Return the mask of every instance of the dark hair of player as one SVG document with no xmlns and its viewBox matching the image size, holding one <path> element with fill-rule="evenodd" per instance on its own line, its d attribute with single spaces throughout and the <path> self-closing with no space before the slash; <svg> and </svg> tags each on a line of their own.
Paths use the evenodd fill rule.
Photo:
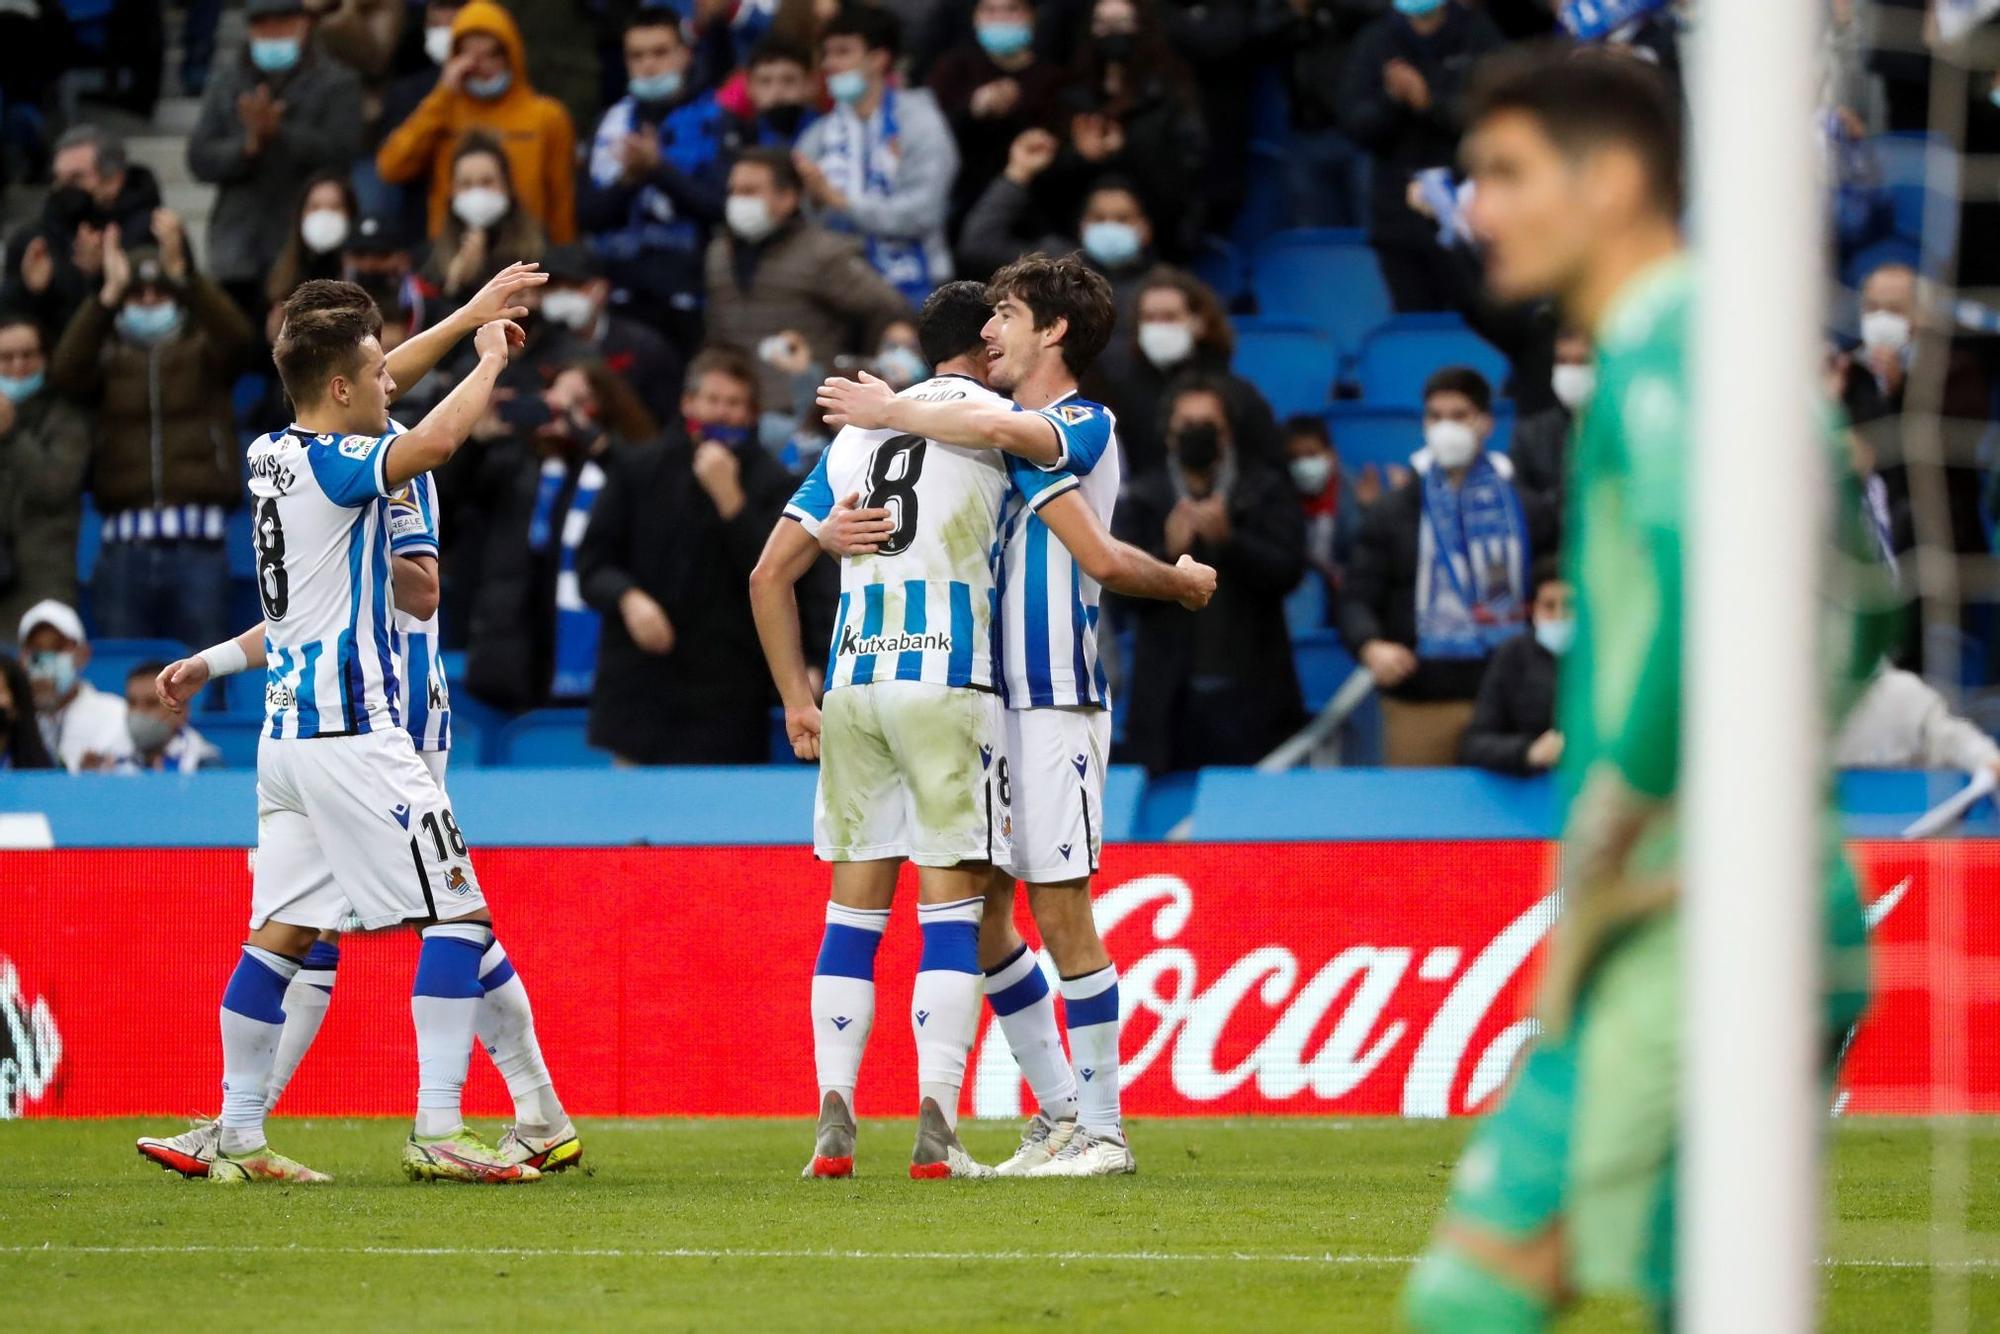
<svg viewBox="0 0 2000 1334">
<path fill-rule="evenodd" d="M 1468 366 L 1447 366 L 1433 373 L 1424 383 L 1421 399 L 1427 404 L 1434 395 L 1446 393 L 1457 393 L 1467 398 L 1479 413 L 1491 413 L 1492 391 L 1490 384 L 1480 372 Z"/>
<path fill-rule="evenodd" d="M 720 374 L 748 388 L 753 411 L 758 410 L 759 378 L 753 358 L 741 348 L 725 344 L 714 344 L 702 349 L 689 364 L 684 379 L 687 393 L 696 392 L 703 378 L 710 374 Z"/>
<path fill-rule="evenodd" d="M 820 31 L 821 42 L 834 37 L 852 36 L 861 38 L 867 52 L 887 51 L 893 62 L 900 53 L 902 33 L 900 21 L 892 12 L 868 4 L 848 3 Z"/>
<path fill-rule="evenodd" d="M 1552 142 L 1571 157 L 1613 143 L 1632 150 L 1644 166 L 1651 202 L 1666 216 L 1679 218 L 1684 202 L 1683 126 L 1679 99 L 1657 67 L 1628 57 L 1541 45 L 1503 53 L 1482 62 L 1475 74 L 1464 123 L 1473 127 L 1505 111 L 1530 115 Z"/>
<path fill-rule="evenodd" d="M 813 61 L 806 50 L 794 43 L 778 37 L 767 36 L 756 44 L 745 63 L 746 70 L 754 72 L 760 66 L 781 62 L 794 64 L 810 72 Z"/>
<path fill-rule="evenodd" d="M 790 150 L 774 147 L 761 146 L 746 149 L 737 155 L 734 165 L 751 165 L 764 167 L 772 176 L 775 187 L 781 191 L 796 194 L 802 192 L 803 184 Z"/>
<path fill-rule="evenodd" d="M 919 345 L 926 360 L 933 368 L 954 359 L 983 348 L 982 331 L 992 312 L 986 285 L 972 280 L 955 280 L 939 287 L 925 300 L 918 318 Z"/>
<path fill-rule="evenodd" d="M 1559 558 L 1553 555 L 1544 555 L 1535 561 L 1530 572 L 1530 597 L 1538 597 L 1543 588 L 1550 584 L 1564 582 L 1565 578 Z"/>
<path fill-rule="evenodd" d="M 1057 258 L 1036 252 L 1028 254 L 996 271 L 988 285 L 988 297 L 996 303 L 1011 296 L 1029 309 L 1037 330 L 1048 328 L 1057 318 L 1067 319 L 1067 330 L 1061 342 L 1062 358 L 1073 376 L 1080 377 L 1104 350 L 1117 317 L 1110 283 L 1074 253 Z"/>
<path fill-rule="evenodd" d="M 353 370 L 362 341 L 380 334 L 382 318 L 372 299 L 358 285 L 334 280 L 313 280 L 301 285 L 284 304 L 284 319 L 272 356 L 287 395 L 300 410 L 322 401 L 329 378 Z"/>
</svg>

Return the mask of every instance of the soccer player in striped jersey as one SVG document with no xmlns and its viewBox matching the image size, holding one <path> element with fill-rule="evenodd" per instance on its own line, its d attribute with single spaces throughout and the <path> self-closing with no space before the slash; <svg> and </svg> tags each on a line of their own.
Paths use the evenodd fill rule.
<svg viewBox="0 0 2000 1334">
<path fill-rule="evenodd" d="M 1015 1155 L 998 1169 L 1005 1175 L 1109 1175 L 1137 1170 L 1123 1131 L 1118 1088 L 1119 1000 L 1116 971 L 1096 930 L 1088 888 L 1101 853 L 1102 797 L 1110 728 L 1109 697 L 1097 650 L 1100 585 L 1128 595 L 1205 606 L 1215 587 L 1215 571 L 1186 557 L 1172 567 L 1108 536 L 1121 467 L 1111 412 L 1077 395 L 1077 382 L 1107 342 L 1114 317 L 1109 284 L 1077 259 L 1030 255 L 998 271 L 987 289 L 992 309 L 981 330 L 987 382 L 1012 395 L 1012 403 L 970 398 L 944 402 L 891 394 L 879 380 L 829 381 L 819 397 L 829 423 L 909 432 L 950 444 L 1006 450 L 1011 489 L 1002 520 L 999 649 L 1014 819 L 1011 859 L 989 881 L 979 950 L 990 1000 L 1040 1107 Z M 1065 1061 L 1048 982 L 1014 926 L 1015 879 L 1027 881 L 1030 908 L 1058 970 L 1068 1015 L 1072 1060 Z M 882 540 L 888 515 L 865 507 L 822 525 L 830 549 L 868 552 Z"/>
<path fill-rule="evenodd" d="M 389 534 L 402 715 L 414 747 L 442 790 L 451 738 L 449 693 L 438 651 L 438 517 L 432 478 L 425 473 L 380 502 Z M 581 1142 L 556 1097 L 539 1044 L 527 995 L 501 944 L 495 939 L 480 962 L 481 1001 L 474 1031 L 502 1074 L 515 1103 L 516 1119 L 498 1145 L 502 1157 L 545 1171 L 562 1171 L 581 1162 Z M 512 303 L 520 291 L 546 281 L 531 262 L 504 268 L 461 309 L 387 354 L 389 373 L 399 387 L 414 385 L 469 331 L 486 322 L 527 313 Z M 267 1108 L 274 1108 L 320 1028 L 330 1003 L 339 959 L 339 933 L 328 929 L 314 945 L 283 996 L 285 1019 L 267 1092 Z M 156 688 L 169 708 L 181 712 L 211 676 L 227 674 L 210 666 L 242 658 L 245 669 L 265 669 L 265 625 L 262 621 L 235 640 L 167 667 Z M 189 1177 L 207 1176 L 220 1136 L 218 1118 L 169 1138 L 141 1137 L 140 1156 Z M 289 304 L 295 312 L 347 307 L 364 313 L 374 308 L 364 292 L 348 283 L 315 282 L 300 287 Z M 392 418 L 391 433 L 406 429 Z"/>
</svg>

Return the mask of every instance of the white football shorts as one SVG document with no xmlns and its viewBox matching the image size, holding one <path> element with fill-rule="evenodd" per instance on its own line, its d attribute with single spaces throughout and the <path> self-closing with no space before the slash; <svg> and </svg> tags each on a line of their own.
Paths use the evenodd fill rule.
<svg viewBox="0 0 2000 1334">
<path fill-rule="evenodd" d="M 1111 744 L 1111 714 L 1106 708 L 1040 708 L 1005 710 L 1014 821 L 1011 868 L 1016 879 L 1035 884 L 1057 884 L 1085 878 L 1096 873 L 1101 860 L 1106 762 Z"/>
<path fill-rule="evenodd" d="M 259 838 L 253 873 L 252 930 L 271 920 L 301 927 L 378 929 L 403 922 L 464 917 L 485 907 L 485 901 L 448 798 L 427 760 L 420 759 L 406 731 L 388 730 L 373 733 L 299 740 L 262 739 L 258 765 Z"/>
<path fill-rule="evenodd" d="M 969 862 L 1006 863 L 1011 832 L 1011 786 L 1002 742 L 1004 709 L 994 692 L 913 681 L 886 681 L 829 690 L 823 702 L 820 771 L 814 818 L 815 853 L 822 860 L 841 862 L 904 858 L 922 866 L 950 867 Z"/>
</svg>

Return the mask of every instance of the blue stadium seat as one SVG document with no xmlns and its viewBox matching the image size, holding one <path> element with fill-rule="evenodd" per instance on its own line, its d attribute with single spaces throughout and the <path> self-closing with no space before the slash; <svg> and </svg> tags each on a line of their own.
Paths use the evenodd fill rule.
<svg viewBox="0 0 2000 1334">
<path fill-rule="evenodd" d="M 1356 472 L 1370 464 L 1380 467 L 1394 464 L 1405 464 L 1422 445 L 1422 421 L 1419 412 L 1406 409 L 1386 409 L 1360 403 L 1338 402 L 1327 407 L 1322 413 L 1344 468 Z"/>
<path fill-rule="evenodd" d="M 1487 447 L 1494 452 L 1509 453 L 1517 420 L 1517 413 L 1512 401 L 1496 401 L 1493 407 L 1494 428 Z"/>
<path fill-rule="evenodd" d="M 252 768 L 256 766 L 259 740 L 263 729 L 260 721 L 198 714 L 194 720 L 194 729 L 221 751 L 223 767 L 232 768 Z"/>
<path fill-rule="evenodd" d="M 503 728 L 499 740 L 499 764 L 516 766 L 565 767 L 607 767 L 613 762 L 610 753 L 589 747 L 586 738 L 587 709 L 581 708 L 535 710 L 518 717 Z"/>
<path fill-rule="evenodd" d="M 1345 229 L 1297 229 L 1270 236 L 1256 249 L 1251 260 L 1251 284 L 1260 316 L 1305 321 L 1331 334 L 1342 358 L 1354 356 L 1370 332 L 1392 316 L 1392 307 L 1376 254 L 1361 231 Z"/>
<path fill-rule="evenodd" d="M 1901 263 L 1915 268 L 1920 267 L 1921 253 L 1917 243 L 1900 237 L 1895 237 L 1864 248 L 1850 257 L 1842 268 L 1841 281 L 1849 288 L 1858 289 L 1873 270 L 1886 263 Z"/>
<path fill-rule="evenodd" d="M 1354 669 L 1355 662 L 1334 630 L 1316 630 L 1296 637 L 1293 642 L 1294 660 L 1306 708 L 1315 713 L 1323 707 Z"/>
<path fill-rule="evenodd" d="M 1251 251 L 1266 237 L 1284 228 L 1291 216 L 1286 174 L 1286 153 L 1281 145 L 1254 140 L 1249 147 L 1246 169 L 1244 201 L 1232 225 L 1229 238 L 1240 250 Z"/>
<path fill-rule="evenodd" d="M 1399 315 L 1367 337 L 1361 351 L 1358 370 L 1363 402 L 1375 407 L 1421 408 L 1423 383 L 1433 372 L 1450 365 L 1470 365 L 1486 376 L 1498 396 L 1506 381 L 1510 369 L 1506 356 L 1471 331 L 1456 314 Z"/>
<path fill-rule="evenodd" d="M 82 499 L 77 557 L 79 583 L 86 587 L 90 584 L 101 545 L 102 520 L 90 493 L 86 491 Z M 0 633 L 11 638 L 15 627 L 0 628 Z"/>
<path fill-rule="evenodd" d="M 1288 633 L 1295 638 L 1325 629 L 1330 618 L 1326 583 L 1316 570 L 1309 568 L 1298 584 L 1285 598 L 1284 610 Z"/>
<path fill-rule="evenodd" d="M 173 639 L 98 639 L 91 642 L 91 658 L 82 675 L 97 689 L 121 696 L 125 694 L 125 678 L 133 667 L 149 661 L 170 662 L 189 655 L 190 649 Z"/>
<path fill-rule="evenodd" d="M 1243 258 L 1235 246 L 1223 238 L 1211 235 L 1202 237 L 1191 265 L 1192 272 L 1213 290 L 1226 307 L 1234 304 L 1247 290 L 1247 278 Z"/>
<path fill-rule="evenodd" d="M 227 521 L 224 540 L 229 573 L 232 578 L 255 578 L 256 560 L 253 541 L 252 516 L 250 507 L 245 505 L 232 512 Z"/>
<path fill-rule="evenodd" d="M 1257 386 L 1279 419 L 1295 413 L 1318 411 L 1328 403 L 1339 363 L 1334 340 L 1323 330 L 1302 322 L 1258 317 L 1238 320 L 1234 370 Z"/>
<path fill-rule="evenodd" d="M 1897 235 L 1915 243 L 1922 240 L 1926 206 L 1932 199 L 1945 208 L 1958 189 L 1959 158 L 1940 140 L 1938 154 L 1932 155 L 1932 138 L 1919 132 L 1880 135 L 1871 142 L 1893 205 Z"/>
</svg>

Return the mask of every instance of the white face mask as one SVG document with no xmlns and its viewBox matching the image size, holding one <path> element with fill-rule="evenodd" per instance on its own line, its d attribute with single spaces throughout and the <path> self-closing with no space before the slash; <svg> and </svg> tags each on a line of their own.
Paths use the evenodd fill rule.
<svg viewBox="0 0 2000 1334">
<path fill-rule="evenodd" d="M 1437 421 L 1426 424 L 1424 433 L 1425 445 L 1436 465 L 1447 471 L 1454 471 L 1465 467 L 1471 463 L 1479 450 L 1479 439 L 1471 425 L 1457 421 Z"/>
<path fill-rule="evenodd" d="M 1900 353 L 1911 342 L 1912 324 L 1908 317 L 1889 310 L 1877 310 L 1864 313 L 1861 318 L 1861 337 L 1863 347 L 1870 352 Z"/>
<path fill-rule="evenodd" d="M 1544 649 L 1560 659 L 1566 654 L 1574 642 L 1576 627 L 1574 619 L 1570 617 L 1539 619 L 1534 624 L 1535 637 Z"/>
<path fill-rule="evenodd" d="M 1180 322 L 1147 322 L 1140 325 L 1137 337 L 1141 351 L 1155 366 L 1163 369 L 1177 365 L 1189 358 L 1194 348 L 1193 330 L 1187 324 Z"/>
<path fill-rule="evenodd" d="M 423 44 L 426 56 L 435 64 L 441 66 L 448 61 L 452 53 L 452 30 L 450 25 L 426 27 Z"/>
<path fill-rule="evenodd" d="M 1585 364 L 1556 364 L 1552 374 L 1552 390 L 1558 401 L 1572 413 L 1579 411 L 1591 396 L 1595 384 L 1594 365 Z"/>
<path fill-rule="evenodd" d="M 350 233 L 350 224 L 346 214 L 338 209 L 322 208 L 308 211 L 302 218 L 300 224 L 300 236 L 308 248 L 319 255 L 339 249 Z"/>
<path fill-rule="evenodd" d="M 543 298 L 541 306 L 542 314 L 551 322 L 576 330 L 583 330 L 593 322 L 597 313 L 595 304 L 586 292 L 566 289 L 547 293 Z"/>
<path fill-rule="evenodd" d="M 466 226 L 481 230 L 491 227 L 508 213 L 510 205 L 507 196 L 499 190 L 487 186 L 457 191 L 453 196 L 452 207 L 455 214 Z"/>
<path fill-rule="evenodd" d="M 1318 497 L 1324 492 L 1331 478 L 1333 467 L 1333 458 L 1324 452 L 1290 459 L 1289 470 L 1299 493 L 1306 497 Z"/>
<path fill-rule="evenodd" d="M 775 230 L 775 223 L 767 200 L 763 196 L 745 195 L 730 195 L 725 203 L 725 219 L 731 231 L 746 241 L 754 243 L 762 240 Z"/>
</svg>

